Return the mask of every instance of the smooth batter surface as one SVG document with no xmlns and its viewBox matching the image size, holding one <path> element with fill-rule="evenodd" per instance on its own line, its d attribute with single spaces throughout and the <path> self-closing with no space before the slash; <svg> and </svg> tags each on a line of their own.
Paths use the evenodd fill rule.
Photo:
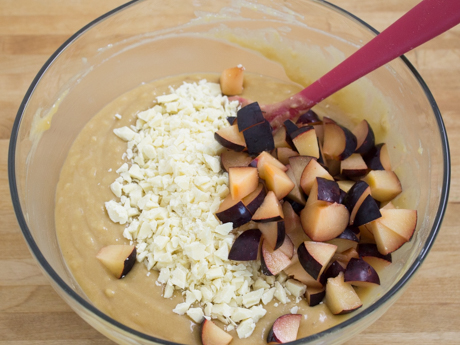
<svg viewBox="0 0 460 345">
<path fill-rule="evenodd" d="M 104 203 L 115 198 L 109 186 L 118 176 L 115 171 L 125 162 L 122 157 L 127 145 L 113 133 L 113 129 L 135 123 L 137 113 L 152 107 L 157 96 L 169 92 L 168 86 L 178 87 L 183 81 L 199 80 L 205 78 L 209 81 L 217 82 L 218 75 L 196 75 L 189 77 L 181 76 L 165 79 L 141 86 L 121 96 L 108 105 L 89 122 L 77 138 L 70 151 L 62 170 L 56 196 L 56 225 L 58 237 L 62 252 L 68 266 L 74 277 L 87 296 L 97 308 L 116 320 L 132 328 L 157 337 L 184 344 L 201 344 L 199 326 L 185 316 L 181 316 L 171 312 L 176 305 L 184 301 L 183 297 L 177 293 L 171 300 L 161 297 L 163 287 L 156 284 L 157 271 L 148 271 L 142 263 L 136 263 L 132 271 L 123 279 L 115 279 L 96 258 L 96 253 L 103 247 L 112 244 L 129 244 L 122 236 L 124 226 L 111 222 L 105 210 Z M 299 86 L 265 78 L 261 76 L 245 74 L 245 91 L 243 96 L 264 103 L 271 103 L 279 101 L 300 90 Z M 298 337 L 304 337 L 324 330 L 342 321 L 345 316 L 333 316 L 324 304 L 310 308 L 304 300 L 299 303 L 299 313 L 304 315 L 302 319 Z M 275 319 L 279 316 L 289 313 L 294 304 L 274 306 L 275 299 L 266 307 L 267 313 L 257 324 L 254 332 L 249 339 L 239 339 L 235 331 L 231 332 L 233 339 L 232 344 L 266 344 L 266 337 Z M 114 117 L 117 113 L 122 115 L 121 120 Z"/>
</svg>

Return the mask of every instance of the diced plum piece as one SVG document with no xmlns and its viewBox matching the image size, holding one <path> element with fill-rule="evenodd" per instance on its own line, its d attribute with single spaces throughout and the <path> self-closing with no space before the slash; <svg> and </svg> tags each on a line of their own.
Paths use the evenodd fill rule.
<svg viewBox="0 0 460 345">
<path fill-rule="evenodd" d="M 370 243 L 361 243 L 358 247 L 358 252 L 360 257 L 369 264 L 377 271 L 378 271 L 391 264 L 392 260 L 391 254 L 384 255 L 379 252 L 376 244 Z"/>
<path fill-rule="evenodd" d="M 284 242 L 285 238 L 285 224 L 283 220 L 279 221 L 269 222 L 259 224 L 259 229 L 265 239 L 267 244 L 271 250 L 275 250 L 281 247 Z"/>
<path fill-rule="evenodd" d="M 411 239 L 415 230 L 417 222 L 417 214 L 416 210 L 398 209 L 380 209 L 382 217 L 374 221 L 367 224 L 366 226 L 372 234 L 375 240 L 375 242 L 380 253 L 385 255 L 393 252 Z"/>
<path fill-rule="evenodd" d="M 393 199 L 402 192 L 402 189 L 400 181 L 396 174 L 392 171 L 382 170 L 371 170 L 363 179 L 363 181 L 367 182 L 371 189 L 371 194 L 373 198 L 377 200 L 382 202 L 389 201 Z"/>
<path fill-rule="evenodd" d="M 327 281 L 327 279 L 337 277 L 341 272 L 345 274 L 345 266 L 337 260 L 334 260 L 324 271 L 321 275 L 319 279 L 319 282 L 324 286 L 326 285 Z"/>
<path fill-rule="evenodd" d="M 378 249 L 381 254 L 385 255 L 393 252 L 399 248 L 408 241 L 403 237 L 394 231 L 385 226 L 386 225 L 381 224 L 380 219 L 377 219 L 376 221 L 369 223 L 366 227 L 371 231 Z"/>
<path fill-rule="evenodd" d="M 97 253 L 96 257 L 117 279 L 124 278 L 128 274 L 134 265 L 136 261 L 136 247 L 133 245 L 108 245 L 108 246 L 101 248 L 99 252 Z"/>
<path fill-rule="evenodd" d="M 264 170 L 266 186 L 269 191 L 273 191 L 277 198 L 280 200 L 287 196 L 291 192 L 295 186 L 294 182 L 291 179 L 283 170 L 273 165 L 269 164 L 265 164 L 265 168 Z"/>
<path fill-rule="evenodd" d="M 261 236 L 261 231 L 257 229 L 251 229 L 243 232 L 241 234 L 234 242 L 228 256 L 228 260 L 241 261 L 247 261 L 256 260 L 258 256 L 259 249 Z"/>
<path fill-rule="evenodd" d="M 310 109 L 305 113 L 300 116 L 297 120 L 296 124 L 299 125 L 311 125 L 316 124 L 314 125 L 321 124 L 322 124 L 322 122 L 318 116 L 314 111 Z"/>
<path fill-rule="evenodd" d="M 233 200 L 230 193 L 222 202 L 219 208 L 216 213 L 216 217 L 223 223 L 232 222 L 234 229 L 242 225 L 247 223 L 251 220 L 252 216 L 251 212 L 248 210 L 241 200 Z"/>
<path fill-rule="evenodd" d="M 341 199 L 341 192 L 339 187 L 336 181 L 331 180 L 320 177 L 317 177 L 314 182 L 313 186 L 312 186 L 308 200 L 307 205 L 310 205 L 317 201 L 324 201 L 328 203 L 340 203 Z"/>
<path fill-rule="evenodd" d="M 334 180 L 327 170 L 320 165 L 315 159 L 311 159 L 303 171 L 300 180 L 300 185 L 303 191 L 308 195 L 309 195 L 312 187 L 317 177 L 321 177 L 332 181 Z"/>
<path fill-rule="evenodd" d="M 331 244 L 320 242 L 306 241 L 300 245 L 297 251 L 298 258 L 300 263 L 307 273 L 313 277 L 314 279 L 318 279 L 335 253 L 337 246 Z"/>
<path fill-rule="evenodd" d="M 221 90 L 224 95 L 240 95 L 243 90 L 244 72 L 244 68 L 239 66 L 231 68 L 225 69 L 222 73 L 220 78 L 220 82 Z"/>
<path fill-rule="evenodd" d="M 214 134 L 215 140 L 221 144 L 222 146 L 231 150 L 239 152 L 244 150 L 246 148 L 246 144 L 245 139 L 243 133 L 239 132 L 237 125 L 231 125 L 233 126 L 226 127 L 219 130 Z"/>
<path fill-rule="evenodd" d="M 354 153 L 357 145 L 357 140 L 354 134 L 346 128 L 334 123 L 327 122 L 325 121 L 323 125 L 324 127 L 324 136 L 323 151 L 326 157 L 332 159 L 343 160 L 347 158 Z"/>
<path fill-rule="evenodd" d="M 321 288 L 322 286 L 320 282 L 312 277 L 311 275 L 307 273 L 300 263 L 297 254 L 294 254 L 289 265 L 283 270 L 287 275 L 301 282 L 307 286 L 307 289 L 311 287 L 314 288 Z"/>
<path fill-rule="evenodd" d="M 378 205 L 371 195 L 367 195 L 367 196 L 361 204 L 355 216 L 354 220 L 353 225 L 358 227 L 364 225 L 377 219 L 382 216 L 380 211 Z"/>
<path fill-rule="evenodd" d="M 368 167 L 360 154 L 354 153 L 347 158 L 341 161 L 340 169 L 340 173 L 345 176 L 351 179 L 356 179 L 366 175 L 368 171 Z"/>
<path fill-rule="evenodd" d="M 295 151 L 290 148 L 284 147 L 280 147 L 276 149 L 277 155 L 277 159 L 282 163 L 285 165 L 288 165 L 289 163 L 289 158 L 292 157 L 299 156 L 299 153 Z"/>
<path fill-rule="evenodd" d="M 243 152 L 237 152 L 232 150 L 226 149 L 221 154 L 221 162 L 224 169 L 224 170 L 228 172 L 228 169 L 232 167 L 247 167 L 251 163 L 252 159 L 247 153 Z"/>
<path fill-rule="evenodd" d="M 269 191 L 264 199 L 263 203 L 257 210 L 252 218 L 253 221 L 258 222 L 270 222 L 282 220 L 284 216 L 281 204 L 276 196 L 273 191 Z"/>
<path fill-rule="evenodd" d="M 353 225 L 356 214 L 362 203 L 363 203 L 367 196 L 369 196 L 371 192 L 369 185 L 364 181 L 357 181 L 348 191 L 344 199 L 343 198 L 343 203 L 347 208 L 350 213 L 350 225 Z"/>
<path fill-rule="evenodd" d="M 395 232 L 408 241 L 411 239 L 416 228 L 417 222 L 417 211 L 408 209 L 381 209 L 382 217 L 379 222 Z"/>
<path fill-rule="evenodd" d="M 247 149 L 248 153 L 251 155 L 255 155 L 259 154 L 264 151 L 271 151 L 275 148 L 274 141 L 272 134 L 272 129 L 268 121 L 264 121 L 264 122 L 253 126 L 241 132 L 243 134 Z"/>
<path fill-rule="evenodd" d="M 357 146 L 355 152 L 360 154 L 365 155 L 374 148 L 375 142 L 375 136 L 373 131 L 367 120 L 362 120 L 352 131 L 355 136 L 356 136 L 357 140 Z"/>
<path fill-rule="evenodd" d="M 357 259 L 355 258 L 351 258 L 346 268 L 344 275 L 344 281 L 349 283 L 355 286 L 366 287 L 370 287 L 380 285 L 380 279 L 377 273 L 374 268 L 361 258 Z"/>
<path fill-rule="evenodd" d="M 257 168 L 251 167 L 231 167 L 228 172 L 229 182 L 229 187 L 231 195 L 233 200 L 240 200 L 250 194 L 258 188 L 259 182 L 259 178 Z"/>
<path fill-rule="evenodd" d="M 326 294 L 325 303 L 328 307 L 333 315 L 337 315 L 349 313 L 361 307 L 362 303 L 359 297 L 354 289 L 351 284 L 344 282 L 344 274 L 340 273 L 336 278 L 328 278 L 326 286 Z"/>
<path fill-rule="evenodd" d="M 298 314 L 287 314 L 277 318 L 269 332 L 267 339 L 267 343 L 275 343 L 280 344 L 284 343 L 291 342 L 297 339 L 297 335 L 302 315 Z"/>
<path fill-rule="evenodd" d="M 388 146 L 384 143 L 377 145 L 370 151 L 366 157 L 366 163 L 369 169 L 376 170 L 381 170 L 392 171 L 392 168 L 388 151 Z"/>
<path fill-rule="evenodd" d="M 220 328 L 212 321 L 205 318 L 202 324 L 201 335 L 202 345 L 228 345 L 232 341 L 233 337 L 229 334 Z"/>
<path fill-rule="evenodd" d="M 262 124 L 265 120 L 264 116 L 258 103 L 254 102 L 243 107 L 237 112 L 237 120 L 238 130 L 241 132 L 246 130 L 256 125 Z"/>
<path fill-rule="evenodd" d="M 305 295 L 308 305 L 312 307 L 317 305 L 321 303 L 323 300 L 325 296 L 325 287 L 318 288 L 308 287 L 307 288 Z"/>
<path fill-rule="evenodd" d="M 296 148 L 300 155 L 307 156 L 316 157 L 314 158 L 319 158 L 319 149 L 317 137 L 314 127 L 310 126 L 305 126 L 307 127 L 302 127 L 290 134 L 293 142 Z"/>
<path fill-rule="evenodd" d="M 265 174 L 267 164 L 270 164 L 286 172 L 287 168 L 283 163 L 282 163 L 274 157 L 267 152 L 262 152 L 255 160 L 254 158 L 255 164 L 251 163 L 251 165 L 256 166 L 259 172 L 259 176 L 260 178 L 265 180 L 266 178 L 266 172 Z"/>
<path fill-rule="evenodd" d="M 310 205 L 307 205 L 300 215 L 302 227 L 307 235 L 314 241 L 328 241 L 334 239 L 342 233 L 348 225 L 349 219 L 349 213 L 344 205 L 336 203 L 329 204 L 322 201 L 317 201 Z"/>
<path fill-rule="evenodd" d="M 262 204 L 264 199 L 265 199 L 266 193 L 265 186 L 261 183 L 259 183 L 257 188 L 251 193 L 242 199 L 242 202 L 251 213 L 252 214 L 254 214 L 261 205 Z"/>
<path fill-rule="evenodd" d="M 282 251 L 278 250 L 271 250 L 268 245 L 266 240 L 263 239 L 261 249 L 261 267 L 262 273 L 268 276 L 275 275 L 279 273 L 289 265 L 291 261 Z"/>
</svg>

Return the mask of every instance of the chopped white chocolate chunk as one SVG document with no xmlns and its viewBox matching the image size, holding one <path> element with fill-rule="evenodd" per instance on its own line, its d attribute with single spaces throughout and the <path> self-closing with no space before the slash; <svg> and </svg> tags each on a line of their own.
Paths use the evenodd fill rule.
<svg viewBox="0 0 460 345">
<path fill-rule="evenodd" d="M 186 313 L 190 306 L 188 303 L 184 302 L 179 304 L 178 304 L 173 311 L 175 313 L 182 315 Z"/>
<path fill-rule="evenodd" d="M 276 288 L 270 288 L 272 289 L 265 290 L 264 294 L 262 296 L 262 301 L 264 305 L 265 305 L 272 301 L 273 298 L 276 290 Z"/>
<path fill-rule="evenodd" d="M 259 289 L 248 293 L 244 295 L 243 296 L 243 305 L 246 307 L 250 307 L 259 303 L 264 291 L 263 289 Z"/>
<path fill-rule="evenodd" d="M 279 282 L 276 282 L 275 285 L 275 291 L 274 295 L 281 303 L 286 304 L 288 300 L 286 294 L 286 292 L 283 287 Z"/>
<path fill-rule="evenodd" d="M 248 338 L 253 332 L 255 328 L 255 324 L 253 320 L 250 317 L 249 319 L 242 321 L 237 328 L 237 333 L 239 337 L 239 338 L 243 339 L 244 338 Z"/>
<path fill-rule="evenodd" d="M 105 206 L 108 213 L 109 217 L 112 221 L 116 223 L 125 224 L 128 220 L 128 214 L 126 209 L 121 205 L 113 200 L 112 200 L 105 203 Z"/>
<path fill-rule="evenodd" d="M 195 323 L 200 324 L 204 319 L 204 314 L 202 308 L 190 308 L 186 313 Z"/>
<path fill-rule="evenodd" d="M 231 317 L 234 322 L 239 322 L 241 321 L 249 318 L 252 317 L 253 313 L 250 309 L 237 307 L 239 308 L 235 308 L 233 312 Z"/>
<path fill-rule="evenodd" d="M 286 281 L 285 286 L 287 290 L 291 292 L 291 294 L 295 297 L 299 297 L 304 295 L 306 290 L 306 286 L 300 282 L 296 280 L 292 279 L 290 279 Z"/>
</svg>

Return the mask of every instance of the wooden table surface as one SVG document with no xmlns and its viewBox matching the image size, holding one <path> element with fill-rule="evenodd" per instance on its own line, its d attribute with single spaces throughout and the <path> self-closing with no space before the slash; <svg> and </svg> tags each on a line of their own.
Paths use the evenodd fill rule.
<svg viewBox="0 0 460 345">
<path fill-rule="evenodd" d="M 10 199 L 7 175 L 7 151 L 12 125 L 21 100 L 35 75 L 50 55 L 72 34 L 84 25 L 109 10 L 122 4 L 124 0 L 0 0 L 0 196 L 0 302 L 0 345 L 9 344 L 25 345 L 38 344 L 69 344 L 73 345 L 113 344 L 79 318 L 56 294 L 38 268 L 29 252 L 16 220 Z M 460 92 L 460 26 L 406 55 L 425 80 L 437 101 L 446 125 L 451 147 L 452 179 L 449 204 L 439 236 L 427 259 L 412 281 L 410 287 L 387 313 L 369 328 L 347 344 L 460 344 L 460 225 Z M 417 3 L 417 0 L 332 0 L 333 3 L 353 13 L 380 31 Z"/>
</svg>

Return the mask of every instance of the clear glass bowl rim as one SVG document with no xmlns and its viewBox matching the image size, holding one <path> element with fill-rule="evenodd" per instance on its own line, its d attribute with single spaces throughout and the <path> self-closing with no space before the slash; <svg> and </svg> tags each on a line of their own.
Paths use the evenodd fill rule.
<svg viewBox="0 0 460 345">
<path fill-rule="evenodd" d="M 145 340 L 166 345 L 180 345 L 173 342 L 157 338 L 135 330 L 116 321 L 100 311 L 79 295 L 61 279 L 44 257 L 37 245 L 29 229 L 21 208 L 16 181 L 15 157 L 20 125 L 24 111 L 29 100 L 40 80 L 49 67 L 59 55 L 81 35 L 106 18 L 142 0 L 132 0 L 99 17 L 86 25 L 74 34 L 55 51 L 38 72 L 26 93 L 18 110 L 12 129 L 8 154 L 8 172 L 10 191 L 14 210 L 22 232 L 31 252 L 42 268 L 55 283 L 71 298 L 88 311 L 110 324 L 123 331 Z M 293 345 L 299 345 L 320 339 L 328 334 L 338 332 L 372 313 L 388 301 L 405 286 L 423 262 L 431 248 L 438 234 L 447 206 L 449 193 L 451 170 L 450 153 L 447 135 L 443 120 L 436 102 L 427 85 L 417 71 L 404 55 L 400 58 L 412 73 L 422 88 L 431 106 L 437 122 L 441 138 L 443 155 L 444 171 L 439 207 L 432 228 L 425 244 L 420 253 L 414 262 L 396 284 L 372 305 L 362 312 L 337 325 L 319 333 L 292 342 Z M 329 8 L 360 24 L 377 35 L 379 32 L 371 26 L 351 13 L 325 0 L 311 0 Z"/>
</svg>

